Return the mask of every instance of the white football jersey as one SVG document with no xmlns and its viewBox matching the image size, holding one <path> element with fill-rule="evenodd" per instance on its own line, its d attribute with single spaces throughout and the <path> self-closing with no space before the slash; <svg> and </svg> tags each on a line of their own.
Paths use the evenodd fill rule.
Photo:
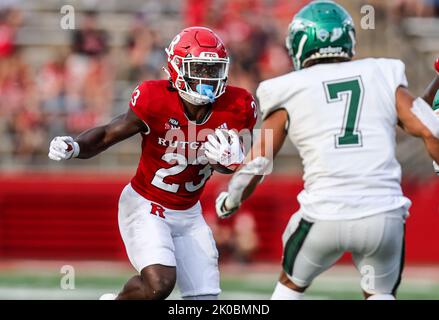
<svg viewBox="0 0 439 320">
<path fill-rule="evenodd" d="M 401 168 L 395 156 L 397 115 L 395 97 L 398 86 L 408 86 L 403 62 L 391 59 L 364 59 L 351 62 L 320 64 L 279 77 L 262 82 L 258 88 L 257 94 L 264 119 L 276 109 L 285 108 L 289 116 L 288 136 L 297 148 L 303 161 L 305 187 L 298 197 L 304 216 L 310 219 L 333 220 L 359 218 L 404 207 L 409 208 L 410 200 L 404 197 L 401 190 Z"/>
</svg>

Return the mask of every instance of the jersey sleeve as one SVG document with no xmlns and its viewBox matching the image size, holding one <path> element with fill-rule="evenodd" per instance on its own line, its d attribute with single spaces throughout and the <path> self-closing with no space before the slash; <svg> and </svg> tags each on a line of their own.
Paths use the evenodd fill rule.
<svg viewBox="0 0 439 320">
<path fill-rule="evenodd" d="M 249 93 L 246 99 L 247 115 L 247 119 L 246 128 L 250 130 L 253 130 L 257 122 L 258 118 L 258 107 L 254 97 L 250 94 Z"/>
<path fill-rule="evenodd" d="M 380 67 L 384 72 L 384 77 L 387 83 L 393 92 L 396 92 L 399 86 L 408 87 L 408 83 L 406 75 L 406 71 L 405 64 L 401 60 L 393 59 L 380 59 Z"/>
<path fill-rule="evenodd" d="M 290 75 L 288 75 L 264 81 L 259 85 L 257 89 L 256 94 L 259 104 L 261 115 L 262 120 L 265 120 L 270 114 L 279 109 L 282 109 L 289 98 L 294 94 L 293 90 L 293 86 L 289 85 L 292 82 L 286 78 Z"/>
<path fill-rule="evenodd" d="M 144 82 L 139 85 L 133 90 L 129 104 L 130 109 L 142 120 L 148 125 L 148 101 L 150 100 L 148 97 L 151 93 L 147 82 Z"/>
</svg>

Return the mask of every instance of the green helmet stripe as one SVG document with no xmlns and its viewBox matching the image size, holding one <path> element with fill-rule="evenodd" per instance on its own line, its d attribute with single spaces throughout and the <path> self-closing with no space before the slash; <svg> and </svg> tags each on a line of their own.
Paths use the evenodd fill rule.
<svg viewBox="0 0 439 320">
<path fill-rule="evenodd" d="M 352 45 L 352 55 L 355 55 L 356 53 L 355 49 L 356 45 L 356 39 L 355 34 L 353 30 L 350 30 L 349 33 L 350 39 L 351 37 Z"/>
<path fill-rule="evenodd" d="M 308 36 L 305 34 L 304 34 L 301 39 L 299 44 L 296 56 L 297 59 L 300 59 L 303 53 L 304 46 L 308 39 Z"/>
</svg>

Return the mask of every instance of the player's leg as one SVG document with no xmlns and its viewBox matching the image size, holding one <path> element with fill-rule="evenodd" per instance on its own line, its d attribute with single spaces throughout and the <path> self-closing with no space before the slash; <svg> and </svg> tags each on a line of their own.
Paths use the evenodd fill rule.
<svg viewBox="0 0 439 320">
<path fill-rule="evenodd" d="M 286 271 L 282 271 L 271 298 L 273 300 L 302 300 L 304 297 L 304 293 L 307 287 L 300 287 L 290 280 L 285 272 Z"/>
<path fill-rule="evenodd" d="M 140 275 L 136 275 L 129 279 L 119 294 L 104 294 L 99 300 L 159 300 L 166 299 L 170 294 L 175 286 L 176 278 L 176 268 L 162 265 L 152 265 L 142 269 Z"/>
<path fill-rule="evenodd" d="M 174 253 L 174 247 L 171 234 L 171 229 L 166 220 L 166 212 L 159 215 L 155 214 L 150 202 L 139 195 L 128 185 L 122 193 L 119 203 L 119 227 L 127 252 L 130 261 L 139 274 L 133 277 L 127 282 L 122 290 L 117 297 L 117 299 L 165 299 L 172 291 L 176 282 L 176 263 Z"/>
<path fill-rule="evenodd" d="M 212 233 L 205 221 L 201 213 L 201 208 L 199 204 L 184 213 L 186 221 L 188 222 L 183 230 L 174 236 L 175 254 L 177 266 L 177 284 L 180 290 L 182 298 L 186 300 L 212 300 L 217 299 L 220 292 L 220 280 L 218 264 L 218 253 Z"/>
<path fill-rule="evenodd" d="M 271 298 L 273 300 L 294 300 L 303 299 L 305 291 L 309 286 L 315 277 L 329 268 L 340 258 L 343 252 L 337 245 L 337 235 L 338 227 L 336 222 L 331 222 L 319 221 L 312 223 L 304 220 L 299 212 L 292 216 L 283 236 L 284 250 L 282 267 L 283 265 L 283 269 L 275 289 Z"/>
<path fill-rule="evenodd" d="M 133 276 L 125 285 L 122 290 L 118 295 L 116 299 L 121 300 L 143 299 L 152 300 L 159 300 L 166 299 L 170 294 L 175 286 L 176 278 L 176 268 L 156 264 L 158 265 L 151 265 L 146 267 L 141 270 L 140 275 Z"/>
<path fill-rule="evenodd" d="M 353 259 L 356 266 L 362 276 L 361 285 L 365 298 L 371 300 L 391 300 L 395 299 L 397 289 L 400 283 L 404 264 L 404 249 L 405 225 L 403 215 L 397 211 L 391 214 L 382 214 L 358 220 L 357 225 L 354 230 L 355 237 L 353 240 L 356 247 L 353 251 Z"/>
</svg>

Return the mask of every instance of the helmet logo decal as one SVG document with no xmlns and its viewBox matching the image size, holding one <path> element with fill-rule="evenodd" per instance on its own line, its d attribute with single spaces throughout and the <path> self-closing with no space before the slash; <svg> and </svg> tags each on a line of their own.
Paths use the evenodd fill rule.
<svg viewBox="0 0 439 320">
<path fill-rule="evenodd" d="M 341 38 L 343 34 L 343 30 L 340 28 L 334 28 L 332 32 L 332 35 L 330 41 L 333 42 L 334 42 Z"/>
<path fill-rule="evenodd" d="M 324 29 L 320 29 L 317 34 L 317 38 L 323 42 L 324 42 L 328 39 L 330 35 L 328 31 Z"/>
<path fill-rule="evenodd" d="M 320 54 L 332 54 L 341 53 L 343 52 L 343 48 L 341 47 L 327 47 L 325 48 L 320 48 L 319 51 Z"/>
<path fill-rule="evenodd" d="M 200 55 L 201 58 L 218 58 L 218 54 L 214 52 L 201 52 Z"/>
<path fill-rule="evenodd" d="M 168 54 L 171 55 L 175 54 L 174 53 L 174 48 L 176 44 L 180 41 L 181 37 L 179 34 L 171 41 L 171 42 L 169 46 Z"/>
</svg>

